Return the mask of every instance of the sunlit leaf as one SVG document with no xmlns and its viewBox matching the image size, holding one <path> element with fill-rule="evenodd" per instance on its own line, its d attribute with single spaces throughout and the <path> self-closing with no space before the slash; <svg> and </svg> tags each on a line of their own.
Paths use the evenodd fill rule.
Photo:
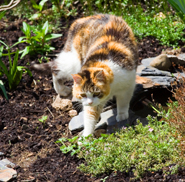
<svg viewBox="0 0 185 182">
<path fill-rule="evenodd" d="M 0 87 L 6 99 L 8 100 L 8 96 L 7 95 L 6 90 L 2 81 L 1 79 L 0 82 Z"/>
</svg>

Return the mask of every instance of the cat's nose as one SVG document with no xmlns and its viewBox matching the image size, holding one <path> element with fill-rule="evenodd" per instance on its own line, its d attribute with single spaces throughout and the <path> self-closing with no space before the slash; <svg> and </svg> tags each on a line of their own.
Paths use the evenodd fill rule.
<svg viewBox="0 0 185 182">
<path fill-rule="evenodd" d="M 92 101 L 87 104 L 92 105 L 93 102 Z"/>
</svg>

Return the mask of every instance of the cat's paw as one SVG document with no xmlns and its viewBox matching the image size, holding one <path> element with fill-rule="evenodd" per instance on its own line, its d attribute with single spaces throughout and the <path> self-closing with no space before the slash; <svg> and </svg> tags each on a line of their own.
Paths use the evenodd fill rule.
<svg viewBox="0 0 185 182">
<path fill-rule="evenodd" d="M 118 114 L 116 117 L 117 122 L 118 122 L 128 119 L 128 112 L 126 112 L 124 113 Z"/>
</svg>

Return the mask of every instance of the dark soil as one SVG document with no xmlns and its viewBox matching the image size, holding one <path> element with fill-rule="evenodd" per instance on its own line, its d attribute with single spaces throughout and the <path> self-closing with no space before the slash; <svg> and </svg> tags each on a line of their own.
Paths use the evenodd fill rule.
<svg viewBox="0 0 185 182">
<path fill-rule="evenodd" d="M 0 99 L 0 152 L 5 153 L 0 159 L 7 158 L 11 161 L 16 164 L 15 170 L 17 170 L 18 174 L 16 181 L 45 181 L 73 182 L 77 181 L 80 182 L 84 181 L 99 182 L 107 176 L 106 182 L 121 181 L 130 181 L 133 173 L 115 172 L 96 177 L 80 172 L 76 167 L 84 160 L 80 160 L 75 156 L 71 157 L 71 154 L 63 154 L 60 150 L 55 141 L 63 136 L 72 137 L 72 135 L 68 129 L 68 124 L 71 118 L 70 117 L 67 110 L 62 111 L 54 109 L 51 105 L 57 95 L 53 89 L 51 76 L 42 76 L 38 75 L 33 72 L 33 77 L 29 77 L 28 75 L 24 75 L 19 85 L 15 90 L 11 91 L 8 90 L 8 85 L 6 84 L 9 101 L 5 100 L 1 92 Z M 139 56 L 140 60 L 144 58 L 153 57 L 159 55 L 164 50 L 168 48 L 161 45 L 159 41 L 152 37 L 148 37 L 138 41 L 139 47 Z M 6 27 L 1 27 L 0 34 L 0 39 L 11 45 L 17 41 L 19 37 L 23 35 L 20 29 L 22 25 L 22 20 L 12 22 Z M 180 181 L 185 181 L 185 169 L 179 169 L 178 173 L 173 175 L 165 175 L 160 171 L 153 173 L 147 172 L 141 181 L 149 182 L 150 181 Z M 62 33 L 64 37 L 53 40 L 51 44 L 55 46 L 56 49 L 54 54 L 60 52 L 65 42 L 67 33 L 67 29 L 57 33 Z M 21 60 L 19 60 L 19 65 L 27 65 L 28 61 L 30 63 L 37 62 L 41 55 L 36 55 L 34 56 L 26 56 Z M 40 118 L 45 115 L 49 116 L 45 124 L 44 124 L 39 121 Z M 19 45 L 18 48 L 23 49 L 25 45 Z M 8 59 L 3 58 L 3 62 L 8 62 Z M 51 61 L 56 57 L 50 57 Z M 181 48 L 184 44 L 180 43 Z M 2 81 L 6 81 L 5 77 Z M 71 18 L 71 23 L 74 18 Z"/>
</svg>

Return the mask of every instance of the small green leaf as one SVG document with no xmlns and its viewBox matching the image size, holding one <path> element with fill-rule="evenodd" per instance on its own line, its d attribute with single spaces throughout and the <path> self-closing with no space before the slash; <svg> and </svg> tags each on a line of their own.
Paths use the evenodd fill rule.
<svg viewBox="0 0 185 182">
<path fill-rule="evenodd" d="M 52 39 L 54 39 L 62 36 L 62 34 L 49 34 L 45 36 L 45 38 L 46 42 Z"/>
<path fill-rule="evenodd" d="M 1 42 L 4 46 L 5 44 L 5 46 L 8 50 L 9 46 L 7 44 L 0 40 L 0 44 Z"/>
<path fill-rule="evenodd" d="M 39 4 L 40 10 L 41 12 L 43 8 L 43 7 L 46 1 L 47 2 L 49 0 L 41 0 Z"/>
<path fill-rule="evenodd" d="M 48 32 L 48 28 L 50 26 L 48 25 L 48 21 L 46 21 L 42 28 L 42 30 L 45 36 Z"/>
<path fill-rule="evenodd" d="M 40 17 L 41 17 L 42 14 L 40 13 L 35 13 L 37 14 L 33 14 L 29 19 L 30 20 L 34 20 Z"/>
<path fill-rule="evenodd" d="M 12 78 L 13 81 L 10 85 L 10 81 L 9 84 L 10 90 L 11 90 L 17 87 L 17 86 L 20 82 L 22 78 L 23 70 L 19 70 L 17 68 L 14 75 L 13 76 L 13 80 Z"/>
<path fill-rule="evenodd" d="M 12 69 L 10 71 L 11 75 L 14 75 L 16 71 L 17 67 L 18 60 L 19 50 L 17 50 L 14 57 Z"/>
<path fill-rule="evenodd" d="M 0 12 L 0 20 L 3 18 L 6 12 L 7 11 L 4 11 Z"/>
<path fill-rule="evenodd" d="M 1 79 L 0 82 L 0 87 L 3 92 L 4 95 L 7 100 L 8 100 L 8 96 L 7 95 L 6 90 L 2 81 Z"/>
<path fill-rule="evenodd" d="M 22 28 L 23 33 L 27 36 L 25 37 L 30 37 L 31 36 L 30 27 L 26 22 L 23 22 L 23 30 Z"/>
<path fill-rule="evenodd" d="M 56 143 L 62 143 L 68 140 L 65 138 L 61 138 L 57 140 Z"/>
<path fill-rule="evenodd" d="M 26 46 L 24 50 L 20 51 L 22 52 L 21 59 L 30 52 L 30 46 Z"/>
</svg>

